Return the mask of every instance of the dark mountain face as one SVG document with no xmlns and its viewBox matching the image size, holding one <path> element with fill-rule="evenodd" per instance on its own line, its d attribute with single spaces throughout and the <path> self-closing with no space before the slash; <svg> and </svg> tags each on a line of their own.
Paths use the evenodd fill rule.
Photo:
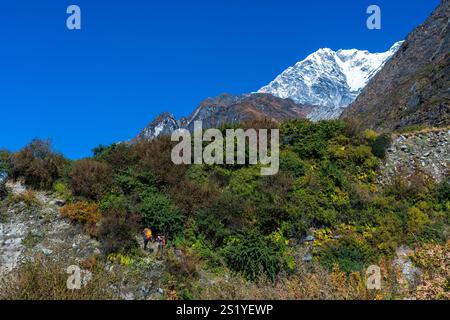
<svg viewBox="0 0 450 320">
<path fill-rule="evenodd" d="M 144 139 L 145 140 L 150 140 L 162 135 L 170 135 L 175 129 L 184 128 L 193 131 L 195 121 L 202 121 L 204 128 L 209 128 L 218 127 L 224 124 L 231 124 L 240 123 L 246 121 L 268 119 L 275 121 L 279 121 L 289 119 L 294 119 L 305 118 L 316 107 L 312 106 L 298 104 L 290 99 L 284 99 L 273 96 L 269 94 L 259 93 L 237 96 L 227 94 L 223 94 L 217 97 L 205 99 L 189 117 L 183 118 L 177 121 L 174 116 L 168 113 L 163 113 L 154 120 L 146 127 L 141 132 L 133 141 Z"/>
<path fill-rule="evenodd" d="M 308 113 L 315 107 L 297 104 L 292 99 L 282 99 L 269 94 L 256 93 L 247 95 L 235 96 L 225 94 L 215 98 L 211 98 L 204 100 L 194 112 L 190 115 L 185 126 L 189 129 L 193 129 L 194 121 L 203 121 L 203 128 L 217 127 L 225 123 L 232 124 L 250 120 L 270 119 L 276 121 L 287 119 L 305 118 Z"/>
<path fill-rule="evenodd" d="M 420 124 L 441 126 L 450 124 L 450 41 L 449 36 L 450 0 L 443 0 L 439 6 L 428 19 L 411 33 L 396 54 L 388 61 L 384 67 L 369 83 L 354 103 L 345 110 L 342 117 L 352 119 L 360 129 L 369 128 L 386 131 L 390 131 L 411 125 Z"/>
</svg>

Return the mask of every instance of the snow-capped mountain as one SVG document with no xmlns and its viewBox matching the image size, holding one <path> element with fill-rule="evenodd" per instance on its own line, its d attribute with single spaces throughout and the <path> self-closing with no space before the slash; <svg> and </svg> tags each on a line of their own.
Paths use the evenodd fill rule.
<svg viewBox="0 0 450 320">
<path fill-rule="evenodd" d="M 347 106 L 355 100 L 369 81 L 397 51 L 403 42 L 403 40 L 394 44 L 388 51 L 381 53 L 373 53 L 355 49 L 334 51 L 328 48 L 319 49 L 302 61 L 287 69 L 268 85 L 262 88 L 258 92 L 271 94 L 281 98 L 290 98 L 298 103 L 321 106 L 321 108 L 315 108 L 307 117 L 313 120 L 337 118 Z"/>
<path fill-rule="evenodd" d="M 189 116 L 178 120 L 171 114 L 166 112 L 161 114 L 142 130 L 132 142 L 143 140 L 151 140 L 160 136 L 169 135 L 175 130 L 181 128 L 192 130 L 194 121 L 202 120 L 204 128 L 217 127 L 225 123 L 229 124 L 258 119 L 270 119 L 277 121 L 288 119 L 308 118 L 312 120 L 330 119 L 339 117 L 344 109 L 355 100 L 370 80 L 396 52 L 404 41 L 400 41 L 394 44 L 388 51 L 381 53 L 373 53 L 355 49 L 334 51 L 328 48 L 320 49 L 286 70 L 268 85 L 260 89 L 257 93 L 245 94 L 238 96 L 223 94 L 217 97 L 205 99 Z"/>
</svg>

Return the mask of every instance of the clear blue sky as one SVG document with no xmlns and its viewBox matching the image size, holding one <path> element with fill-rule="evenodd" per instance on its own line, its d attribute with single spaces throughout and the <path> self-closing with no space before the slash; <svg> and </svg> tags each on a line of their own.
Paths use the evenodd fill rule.
<svg viewBox="0 0 450 320">
<path fill-rule="evenodd" d="M 160 112 L 169 111 L 178 117 L 189 114 L 204 98 L 225 92 L 235 94 L 255 91 L 270 81 L 284 69 L 321 47 L 367 49 L 374 52 L 387 50 L 394 42 L 403 39 L 415 27 L 426 19 L 440 0 L 348 0 L 342 1 L 320 0 L 117 0 L 0 0 L 0 119 L 0 147 L 15 151 L 36 137 L 52 139 L 56 149 L 72 159 L 88 156 L 93 147 L 131 138 Z M 82 31 L 69 31 L 66 27 L 66 8 L 71 4 L 80 5 L 82 12 Z M 366 8 L 371 4 L 378 4 L 382 10 L 382 31 L 366 29 Z"/>
</svg>

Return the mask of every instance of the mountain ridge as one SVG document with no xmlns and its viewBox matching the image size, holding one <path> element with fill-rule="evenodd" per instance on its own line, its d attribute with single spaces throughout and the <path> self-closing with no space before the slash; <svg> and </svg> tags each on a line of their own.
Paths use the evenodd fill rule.
<svg viewBox="0 0 450 320">
<path fill-rule="evenodd" d="M 290 99 L 282 99 L 269 94 L 257 93 L 237 96 L 229 94 L 222 94 L 216 97 L 204 99 L 188 117 L 184 117 L 177 120 L 175 116 L 164 111 L 145 127 L 132 141 L 149 140 L 159 137 L 161 135 L 169 135 L 177 129 L 186 129 L 193 131 L 194 121 L 202 121 L 204 129 L 220 126 L 226 124 L 235 124 L 246 121 L 268 119 L 275 121 L 304 118 L 313 110 L 318 107 L 309 105 L 301 105 L 296 103 Z"/>
<path fill-rule="evenodd" d="M 352 105 L 343 112 L 342 118 L 352 120 L 361 130 L 368 128 L 383 131 L 392 131 L 405 127 L 415 125 L 444 126 L 450 124 L 450 41 L 449 28 L 450 0 L 443 0 L 427 20 L 412 31 L 395 55 L 388 61 L 384 67 L 368 84 Z"/>
</svg>

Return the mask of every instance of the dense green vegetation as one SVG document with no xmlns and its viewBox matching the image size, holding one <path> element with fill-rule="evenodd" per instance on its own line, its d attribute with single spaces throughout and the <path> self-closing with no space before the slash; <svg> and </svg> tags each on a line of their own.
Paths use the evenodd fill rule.
<svg viewBox="0 0 450 320">
<path fill-rule="evenodd" d="M 145 227 L 153 227 L 156 233 L 166 233 L 170 244 L 189 252 L 202 267 L 220 275 L 226 269 L 253 282 L 262 276 L 273 282 L 281 274 L 288 276 L 297 274 L 299 260 L 295 256 L 295 245 L 307 235 L 315 235 L 312 250 L 313 259 L 330 273 L 337 268 L 347 274 L 363 271 L 368 265 L 392 258 L 398 245 L 406 244 L 414 248 L 426 243 L 443 244 L 448 240 L 448 226 L 450 218 L 450 192 L 449 181 L 435 185 L 418 175 L 409 182 L 398 178 L 393 186 L 382 188 L 377 182 L 378 168 L 390 141 L 388 136 L 367 131 L 360 135 L 353 134 L 351 128 L 338 121 L 322 121 L 314 124 L 306 120 L 296 120 L 279 124 L 281 144 L 280 171 L 276 176 L 261 176 L 258 166 L 174 165 L 169 156 L 173 145 L 169 138 L 129 145 L 122 144 L 96 148 L 93 158 L 70 162 L 53 152 L 48 144 L 36 141 L 21 151 L 9 157 L 8 167 L 11 177 L 24 179 L 26 183 L 37 188 L 52 189 L 71 203 L 95 203 L 100 214 L 98 230 L 90 230 L 91 234 L 102 241 L 108 253 L 134 254 L 138 245 L 134 237 Z M 177 278 L 189 298 L 189 276 Z M 272 123 L 253 124 L 252 126 L 279 126 Z"/>
</svg>

